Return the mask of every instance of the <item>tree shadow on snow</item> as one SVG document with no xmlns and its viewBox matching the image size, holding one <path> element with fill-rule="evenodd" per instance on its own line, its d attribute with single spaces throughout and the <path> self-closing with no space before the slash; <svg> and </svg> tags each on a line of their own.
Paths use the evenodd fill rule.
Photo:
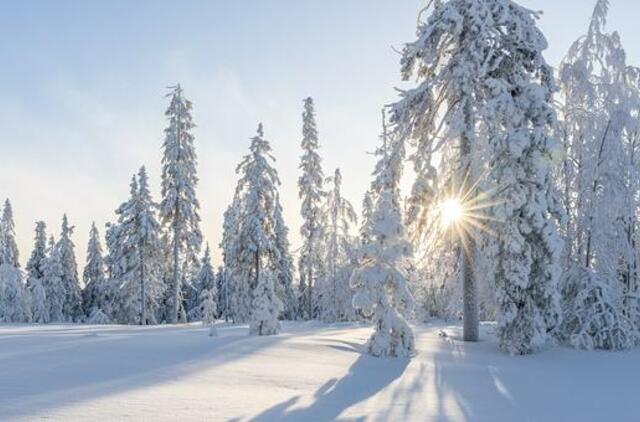
<svg viewBox="0 0 640 422">
<path fill-rule="evenodd" d="M 29 335 L 12 337 L 12 352 L 0 353 L 0 419 L 7 420 L 31 415 L 101 397 L 185 377 L 192 373 L 240 359 L 288 338 L 287 334 L 264 337 L 248 337 L 246 326 L 228 326 L 220 325 L 218 338 L 206 336 L 206 328 L 195 326 L 158 326 L 146 328 L 118 327 L 87 327 L 79 325 L 65 327 L 62 334 L 43 328 L 41 333 L 33 332 Z"/>
<path fill-rule="evenodd" d="M 335 420 L 345 410 L 373 396 L 388 386 L 402 375 L 410 361 L 408 358 L 376 358 L 362 353 L 354 364 L 350 367 L 347 374 L 341 379 L 333 378 L 321 386 L 314 394 L 313 403 L 307 407 L 299 408 L 293 408 L 300 399 L 300 396 L 293 397 L 268 409 L 251 419 L 256 422 L 279 421 Z M 344 346 L 330 346 L 354 352 L 354 344 L 348 344 Z M 356 420 L 363 420 L 363 417 Z"/>
<path fill-rule="evenodd" d="M 609 354 L 594 352 L 582 352 L 560 347 L 542 350 L 530 355 L 520 356 L 510 356 L 500 351 L 494 335 L 485 331 L 479 343 L 464 343 L 456 333 L 444 339 L 442 345 L 433 357 L 435 376 L 434 380 L 438 401 L 439 420 L 461 419 L 482 422 L 492 422 L 496 420 L 530 420 L 534 421 L 559 420 L 639 420 L 633 412 L 638 388 L 627 389 L 618 387 L 625 384 L 623 373 L 637 373 L 640 363 L 635 354 Z"/>
<path fill-rule="evenodd" d="M 498 351 L 495 342 L 487 335 L 482 336 L 481 341 L 476 343 L 464 342 L 457 328 L 453 333 L 448 332 L 446 337 L 442 338 L 442 347 L 433 355 L 434 377 L 432 385 L 435 390 L 431 397 L 435 397 L 439 422 L 455 419 L 472 420 L 480 422 L 499 419 L 510 420 L 517 420 L 522 417 L 511 384 L 502 378 L 501 373 L 504 365 L 509 367 L 517 357 L 510 357 Z"/>
</svg>

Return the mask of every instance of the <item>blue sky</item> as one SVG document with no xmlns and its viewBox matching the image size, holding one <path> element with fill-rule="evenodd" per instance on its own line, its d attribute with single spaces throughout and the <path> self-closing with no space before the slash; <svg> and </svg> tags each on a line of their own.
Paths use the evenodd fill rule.
<svg viewBox="0 0 640 422">
<path fill-rule="evenodd" d="M 375 148 L 380 125 L 380 107 L 395 99 L 394 86 L 399 85 L 399 55 L 392 50 L 413 38 L 417 13 L 425 0 L 343 0 L 111 1 L 30 1 L 5 2 L 0 19 L 0 52 L 2 61 L 0 124 L 0 196 L 12 198 L 22 263 L 31 251 L 34 221 L 42 218 L 57 235 L 64 211 L 76 227 L 75 239 L 79 261 L 83 264 L 88 230 L 94 219 L 103 233 L 104 223 L 113 219 L 113 210 L 127 197 L 129 177 L 143 164 L 148 168 L 156 197 L 159 191 L 160 163 L 166 86 L 180 82 L 194 105 L 200 181 L 199 189 L 205 238 L 214 246 L 219 242 L 222 212 L 230 201 L 236 179 L 233 170 L 245 151 L 259 121 L 263 121 L 267 138 L 271 140 L 282 182 L 285 213 L 294 248 L 298 246 L 299 206 L 296 187 L 302 98 L 309 95 L 315 97 L 326 175 L 342 167 L 345 194 L 358 209 L 374 162 L 369 153 Z M 585 31 L 595 0 L 523 0 L 520 4 L 545 12 L 539 24 L 549 39 L 548 61 L 556 66 L 572 41 Z M 640 64 L 640 32 L 637 28 L 640 4 L 634 0 L 611 0 L 609 28 L 620 31 L 631 64 Z"/>
</svg>

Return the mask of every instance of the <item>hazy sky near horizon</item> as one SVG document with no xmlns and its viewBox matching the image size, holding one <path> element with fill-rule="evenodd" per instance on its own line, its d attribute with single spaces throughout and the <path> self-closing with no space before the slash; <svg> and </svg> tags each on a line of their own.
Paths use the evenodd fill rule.
<svg viewBox="0 0 640 422">
<path fill-rule="evenodd" d="M 128 195 L 130 177 L 143 164 L 147 166 L 155 198 L 159 200 L 161 146 L 165 125 L 166 87 L 180 82 L 194 105 L 196 146 L 199 157 L 199 195 L 204 236 L 216 252 L 214 265 L 219 265 L 218 244 L 220 240 L 223 211 L 230 202 L 236 181 L 235 167 L 245 153 L 258 122 L 264 123 L 266 137 L 271 141 L 282 183 L 281 194 L 293 249 L 299 247 L 299 205 L 297 187 L 302 100 L 307 95 L 315 98 L 325 174 L 330 175 L 337 166 L 342 169 L 345 195 L 359 211 L 362 196 L 370 180 L 374 150 L 380 128 L 380 107 L 395 100 L 394 86 L 399 85 L 399 56 L 393 49 L 414 38 L 417 13 L 427 2 L 423 0 L 325 0 L 143 1 L 15 0 L 4 3 L 0 21 L 0 53 L 3 63 L 0 84 L 0 197 L 12 199 L 22 264 L 31 253 L 34 222 L 41 219 L 57 237 L 63 212 L 76 227 L 74 238 L 80 270 L 83 266 L 89 225 L 95 220 L 103 236 L 105 223 L 114 219 L 114 210 Z M 573 40 L 585 32 L 595 0 L 523 0 L 519 3 L 544 13 L 539 23 L 551 44 L 545 57 L 556 66 Z M 608 28 L 620 31 L 631 64 L 640 65 L 640 31 L 637 26 L 640 4 L 635 0 L 612 0 Z"/>
</svg>

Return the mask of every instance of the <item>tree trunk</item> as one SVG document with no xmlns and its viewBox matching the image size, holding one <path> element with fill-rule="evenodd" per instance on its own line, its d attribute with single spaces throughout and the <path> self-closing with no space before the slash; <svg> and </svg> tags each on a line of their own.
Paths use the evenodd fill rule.
<svg viewBox="0 0 640 422">
<path fill-rule="evenodd" d="M 313 242 L 315 239 L 315 222 L 312 220 L 311 222 L 309 242 L 309 259 L 308 276 L 306 285 L 307 289 L 306 288 L 307 313 L 308 319 L 313 319 L 312 292 L 313 268 L 314 263 L 313 246 L 314 246 Z"/>
<path fill-rule="evenodd" d="M 259 248 L 257 251 L 256 249 L 255 262 L 255 271 L 256 275 L 255 280 L 255 284 L 253 288 L 254 290 L 258 287 L 260 279 L 260 253 Z"/>
<path fill-rule="evenodd" d="M 141 289 L 140 312 L 140 325 L 146 325 L 146 293 L 145 278 L 143 246 L 139 245 L 139 255 L 140 275 Z"/>
<path fill-rule="evenodd" d="M 228 322 L 229 320 L 229 277 L 227 271 L 228 270 L 224 270 L 223 275 L 224 290 L 225 300 L 225 321 Z"/>
<path fill-rule="evenodd" d="M 477 289 L 476 282 L 473 271 L 473 267 L 475 247 L 475 242 L 470 235 L 467 240 L 467 247 L 461 247 L 461 266 L 463 289 L 463 340 L 474 342 L 479 340 L 479 323 L 477 295 Z"/>
<path fill-rule="evenodd" d="M 309 268 L 309 273 L 307 283 L 307 307 L 308 319 L 313 319 L 312 298 L 312 287 L 311 282 L 313 275 L 313 266 L 312 262 Z"/>
<path fill-rule="evenodd" d="M 463 341 L 478 341 L 479 337 L 479 326 L 478 307 L 477 290 L 473 265 L 474 265 L 476 249 L 476 242 L 472 235 L 467 234 L 467 230 L 459 230 L 464 238 L 460 238 L 461 256 L 461 272 L 463 288 Z M 473 130 L 474 120 L 472 116 L 471 105 L 467 102 L 464 108 L 464 113 L 466 129 L 462 134 L 460 141 L 460 161 L 462 173 L 462 181 L 464 181 L 461 191 L 462 194 L 467 195 L 465 184 L 473 185 L 474 181 L 471 172 L 471 141 L 467 132 Z"/>
<path fill-rule="evenodd" d="M 179 303 L 180 292 L 179 263 L 179 228 L 180 208 L 179 204 L 180 198 L 180 192 L 177 192 L 174 212 L 173 231 L 173 285 L 175 290 L 174 293 L 174 306 L 172 318 L 173 318 L 173 323 L 178 323 L 178 318 L 180 306 Z M 181 139 L 180 127 L 181 123 L 179 118 L 178 120 L 176 129 L 176 133 L 178 152 L 177 162 L 179 163 L 180 159 L 180 153 L 181 149 L 180 145 Z M 179 189 L 177 185 L 175 189 Z"/>
<path fill-rule="evenodd" d="M 173 272 L 174 302 L 174 306 L 172 318 L 174 323 L 178 323 L 179 307 L 180 285 L 179 272 L 179 249 L 178 234 L 179 232 L 177 222 L 174 222 L 173 245 Z"/>
</svg>

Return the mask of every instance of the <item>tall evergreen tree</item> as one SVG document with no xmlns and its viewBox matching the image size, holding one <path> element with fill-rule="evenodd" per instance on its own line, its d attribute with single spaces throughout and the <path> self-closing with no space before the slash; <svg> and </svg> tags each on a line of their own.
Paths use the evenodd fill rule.
<svg viewBox="0 0 640 422">
<path fill-rule="evenodd" d="M 276 275 L 275 284 L 275 290 L 278 297 L 283 304 L 283 317 L 291 320 L 295 319 L 299 314 L 299 303 L 298 298 L 294 291 L 293 284 L 293 259 L 291 256 L 288 235 L 289 230 L 284 221 L 279 195 L 276 199 L 276 207 L 274 213 L 274 220 L 275 246 L 277 250 L 277 256 L 274 258 L 273 271 Z"/>
<path fill-rule="evenodd" d="M 372 229 L 374 209 L 377 198 L 381 190 L 382 184 L 381 178 L 385 175 L 383 166 L 386 165 L 386 161 L 378 158 L 373 173 L 374 177 L 369 188 L 365 193 L 362 204 L 362 222 L 359 233 L 361 245 L 367 244 L 371 240 L 370 235 Z M 381 145 L 376 149 L 375 154 L 379 157 L 389 153 L 390 144 L 388 138 L 386 110 L 383 108 L 381 112 L 382 118 L 382 133 L 380 137 Z M 401 158 L 400 163 L 405 159 L 404 154 Z M 400 152 L 404 153 L 404 148 Z M 397 169 L 399 172 L 401 169 Z"/>
<path fill-rule="evenodd" d="M 83 281 L 85 286 L 83 290 L 83 308 L 86 317 L 91 319 L 99 311 L 106 317 L 108 317 L 109 304 L 108 303 L 110 291 L 105 272 L 105 264 L 98 230 L 94 222 L 91 226 L 87 251 L 86 263 L 83 272 Z"/>
<path fill-rule="evenodd" d="M 46 224 L 42 221 L 38 221 L 35 228 L 34 247 L 32 253 L 26 266 L 27 276 L 27 287 L 32 291 L 38 280 L 42 279 L 43 275 L 43 268 L 44 262 L 47 256 L 47 251 Z"/>
<path fill-rule="evenodd" d="M 249 281 L 247 277 L 237 274 L 240 269 L 236 260 L 240 250 L 238 249 L 242 246 L 238 240 L 240 219 L 240 201 L 237 191 L 232 202 L 224 213 L 223 230 L 222 240 L 220 246 L 222 248 L 224 269 L 223 275 L 223 279 L 227 296 L 227 300 L 225 300 L 225 319 L 228 318 L 235 322 L 248 322 L 251 311 L 251 303 Z"/>
<path fill-rule="evenodd" d="M 479 170 L 491 167 L 491 180 L 501 190 L 492 213 L 501 223 L 495 225 L 498 247 L 496 279 L 498 309 L 498 335 L 501 347 L 511 353 L 529 353 L 549 338 L 548 333 L 558 325 L 557 283 L 558 275 L 557 255 L 558 243 L 557 229 L 551 215 L 559 211 L 551 193 L 552 187 L 549 164 L 554 143 L 547 134 L 555 119 L 549 101 L 554 88 L 552 71 L 542 56 L 547 41 L 535 25 L 536 14 L 510 0 L 451 0 L 433 3 L 428 20 L 419 23 L 417 40 L 404 47 L 401 72 L 405 81 L 417 74 L 421 83 L 415 88 L 402 92 L 402 99 L 394 107 L 394 120 L 401 136 L 416 139 L 417 150 L 412 156 L 417 176 L 410 203 L 414 207 L 411 220 L 422 221 L 420 207 L 433 205 L 437 176 L 433 164 L 435 151 L 446 157 L 457 153 L 455 178 L 440 179 L 441 186 L 450 185 L 452 180 L 463 184 L 455 190 L 471 197 L 470 204 L 464 204 L 477 213 L 481 197 L 463 181 L 477 181 Z M 477 314 L 478 305 L 474 263 L 476 252 L 474 227 L 483 224 L 470 220 L 464 235 L 459 271 L 464 284 L 465 338 L 475 341 L 478 331 Z"/>
<path fill-rule="evenodd" d="M 552 331 L 558 327 L 561 318 L 558 293 L 559 257 L 562 246 L 556 223 L 561 211 L 553 190 L 551 175 L 551 165 L 558 147 L 556 140 L 549 135 L 555 122 L 555 114 L 551 104 L 551 96 L 555 88 L 551 67 L 546 64 L 541 52 L 548 46 L 545 38 L 536 26 L 537 14 L 512 2 L 500 1 L 492 6 L 493 26 L 523 28 L 518 32 L 503 34 L 491 39 L 491 47 L 485 45 L 489 55 L 495 58 L 489 67 L 491 75 L 487 118 L 491 125 L 489 142 L 492 174 L 501 190 L 500 203 L 494 207 L 494 216 L 500 223 L 495 225 L 498 243 L 497 270 L 495 282 L 498 317 L 497 335 L 502 349 L 512 354 L 525 354 L 535 350 L 547 342 Z"/>
<path fill-rule="evenodd" d="M 358 267 L 353 272 L 350 283 L 355 292 L 352 305 L 368 316 L 372 316 L 375 326 L 375 330 L 368 343 L 368 351 L 375 356 L 410 356 L 414 350 L 414 335 L 401 313 L 410 313 L 413 308 L 413 298 L 408 288 L 407 269 L 412 253 L 411 243 L 406 239 L 406 232 L 402 217 L 399 184 L 402 172 L 402 160 L 404 156 L 404 143 L 402 138 L 397 138 L 392 146 L 386 145 L 378 149 L 379 161 L 376 167 L 375 180 L 373 184 L 376 194 L 374 211 L 371 217 L 371 229 L 369 233 L 369 242 L 362 246 Z"/>
<path fill-rule="evenodd" d="M 29 293 L 24 284 L 22 273 L 19 268 L 7 262 L 0 264 L 0 321 L 5 322 L 29 322 L 31 319 L 31 313 Z"/>
<path fill-rule="evenodd" d="M 13 211 L 9 199 L 6 199 L 4 205 L 1 218 L 0 219 L 0 265 L 4 264 L 8 264 L 19 269 L 19 253 L 15 237 L 15 224 L 13 218 Z"/>
<path fill-rule="evenodd" d="M 306 319 L 314 318 L 313 292 L 313 286 L 315 282 L 322 274 L 322 224 L 321 220 L 322 216 L 323 184 L 324 179 L 319 152 L 318 133 L 315 118 L 313 98 L 309 97 L 304 100 L 304 110 L 302 115 L 303 123 L 302 133 L 303 137 L 301 145 L 303 152 L 300 165 L 302 172 L 298 182 L 300 199 L 302 200 L 301 211 L 303 222 L 300 232 L 303 239 L 298 265 L 300 279 L 301 311 Z"/>
<path fill-rule="evenodd" d="M 63 305 L 63 316 L 66 321 L 77 321 L 83 316 L 82 305 L 81 290 L 78 275 L 77 265 L 74 250 L 75 246 L 71 238 L 73 233 L 74 227 L 69 225 L 66 213 L 63 218 L 60 237 L 55 246 L 62 270 L 61 277 L 61 283 L 65 293 Z"/>
<path fill-rule="evenodd" d="M 216 281 L 218 297 L 216 300 L 218 316 L 226 321 L 231 320 L 231 291 L 226 274 L 226 270 L 224 266 L 219 266 L 216 273 Z"/>
<path fill-rule="evenodd" d="M 44 263 L 42 271 L 43 275 L 44 295 L 46 299 L 47 309 L 46 314 L 41 315 L 42 322 L 63 322 L 67 319 L 64 313 L 64 307 L 66 295 L 66 290 L 63 281 L 64 272 L 60 252 L 56 245 L 53 236 L 51 236 L 48 243 L 47 252 L 47 257 Z"/>
<path fill-rule="evenodd" d="M 485 18 L 494 4 L 484 0 L 452 0 L 434 3 L 428 18 L 418 23 L 417 40 L 405 46 L 401 63 L 403 80 L 409 80 L 415 73 L 419 79 L 418 87 L 402 92 L 402 100 L 395 105 L 393 117 L 401 134 L 416 140 L 417 148 L 412 157 L 416 177 L 409 202 L 409 219 L 417 231 L 430 228 L 428 211 L 434 206 L 438 181 L 441 185 L 458 184 L 465 180 L 473 180 L 472 163 L 478 160 L 478 124 L 480 117 L 479 109 L 485 104 L 479 91 L 486 90 L 484 70 L 481 63 L 490 53 L 485 46 L 491 36 L 489 17 Z M 459 242 L 466 247 L 459 247 L 460 272 L 464 293 L 464 340 L 476 341 L 478 336 L 476 285 L 471 263 L 476 251 L 474 236 L 462 231 Z M 434 154 L 437 150 L 447 158 L 444 170 L 439 175 L 434 166 Z M 465 190 L 466 186 L 454 186 L 451 190 L 457 193 Z M 448 50 L 452 54 L 442 54 Z"/>
<path fill-rule="evenodd" d="M 278 267 L 280 253 L 278 246 L 276 228 L 276 211 L 278 207 L 278 193 L 277 188 L 280 183 L 277 173 L 270 163 L 275 160 L 271 154 L 271 148 L 268 141 L 264 139 L 262 124 L 260 124 L 256 135 L 251 139 L 250 152 L 236 168 L 240 178 L 236 189 L 235 204 L 233 213 L 237 213 L 237 226 L 224 249 L 231 253 L 225 257 L 225 264 L 229 263 L 235 290 L 243 286 L 241 280 L 249 280 L 252 304 L 251 333 L 260 335 L 275 334 L 278 325 L 269 318 L 277 318 L 281 307 L 280 301 L 275 294 L 274 280 L 279 274 L 273 269 Z M 236 292 L 233 297 L 239 297 Z"/>
<path fill-rule="evenodd" d="M 9 322 L 26 322 L 30 320 L 31 316 L 29 293 L 25 286 L 22 273 L 19 267 L 19 255 L 15 238 L 15 227 L 11 205 L 8 199 L 5 202 L 0 223 L 0 321 Z"/>
<path fill-rule="evenodd" d="M 204 320 L 205 316 L 203 312 L 204 300 L 202 296 L 205 291 L 212 297 L 205 299 L 213 301 L 214 306 L 213 310 L 215 319 L 217 308 L 216 304 L 218 299 L 217 294 L 217 283 L 215 271 L 212 265 L 209 245 L 207 244 L 205 249 L 205 253 L 202 259 L 199 271 L 194 281 L 193 286 L 195 294 L 193 299 L 196 304 L 191 311 L 189 316 L 190 320 Z"/>
<path fill-rule="evenodd" d="M 105 293 L 105 299 L 103 303 L 104 308 L 103 312 L 111 320 L 116 321 L 118 317 L 118 300 L 119 290 L 121 285 L 120 281 L 127 268 L 127 263 L 123 258 L 121 253 L 120 226 L 117 220 L 116 222 L 109 222 L 105 224 L 105 238 L 106 252 L 104 259 L 106 270 L 107 283 Z M 116 215 L 118 215 L 119 207 L 116 211 Z"/>
<path fill-rule="evenodd" d="M 46 294 L 46 287 L 44 281 L 44 270 L 47 258 L 47 249 L 46 226 L 43 221 L 38 221 L 36 224 L 34 242 L 34 248 L 28 262 L 26 267 L 27 273 L 27 287 L 31 295 L 31 308 L 33 321 L 39 323 L 45 323 L 49 322 L 49 313 Z"/>
<path fill-rule="evenodd" d="M 49 312 L 48 299 L 46 295 L 46 286 L 43 277 L 34 281 L 30 290 L 31 310 L 32 321 L 36 323 L 46 323 L 50 322 L 49 317 Z M 43 268 L 45 264 L 43 261 Z"/>
<path fill-rule="evenodd" d="M 178 84 L 167 96 L 172 99 L 165 114 L 169 122 L 169 127 L 165 129 L 165 140 L 163 145 L 162 196 L 160 207 L 160 217 L 163 225 L 166 230 L 167 242 L 171 245 L 172 257 L 170 270 L 172 295 L 170 299 L 171 311 L 169 315 L 169 322 L 178 322 L 182 301 L 181 293 L 183 288 L 181 284 L 183 277 L 180 270 L 187 264 L 187 267 L 196 264 L 202 241 L 202 235 L 200 229 L 199 203 L 196 197 L 196 188 L 198 181 L 196 173 L 196 154 L 194 144 L 194 137 L 191 131 L 195 126 L 191 116 L 192 103 L 184 97 L 182 88 Z"/>
<path fill-rule="evenodd" d="M 130 188 L 130 195 L 127 201 L 123 202 L 116 210 L 117 219 L 115 223 L 109 224 L 106 237 L 109 253 L 107 260 L 110 276 L 110 288 L 112 297 L 111 318 L 121 323 L 130 324 L 139 323 L 141 315 L 140 310 L 142 291 L 137 269 L 138 262 L 136 249 L 137 245 L 134 239 L 135 233 L 135 205 L 138 192 L 138 181 L 135 175 L 131 177 Z"/>
<path fill-rule="evenodd" d="M 328 192 L 324 206 L 325 236 L 325 262 L 326 271 L 317 288 L 319 315 L 322 320 L 330 322 L 351 320 L 355 317 L 352 301 L 352 293 L 348 282 L 354 267 L 355 253 L 355 242 L 350 233 L 350 227 L 358 221 L 353 207 L 342 195 L 341 189 L 342 177 L 339 169 L 336 169 L 333 177 L 327 179 L 333 185 L 333 189 Z"/>
<path fill-rule="evenodd" d="M 135 204 L 135 222 L 136 234 L 134 239 L 138 249 L 138 268 L 140 284 L 140 324 L 143 325 L 156 318 L 148 316 L 149 312 L 157 313 L 157 305 L 162 293 L 161 255 L 160 226 L 156 218 L 156 212 L 158 205 L 153 201 L 149 190 L 147 173 L 144 166 L 139 169 L 138 177 L 139 187 Z M 149 297 L 154 305 L 148 307 Z M 198 239 L 202 238 L 198 233 Z M 199 244 L 195 250 L 199 250 Z"/>
<path fill-rule="evenodd" d="M 108 235 L 110 247 L 110 261 L 114 263 L 114 281 L 117 286 L 116 297 L 117 305 L 116 316 L 118 321 L 125 323 L 137 323 L 143 325 L 156 323 L 163 291 L 161 268 L 161 255 L 160 226 L 155 216 L 157 206 L 153 201 L 149 191 L 146 171 L 143 166 L 138 173 L 138 179 L 134 174 L 130 187 L 131 197 L 116 210 L 118 217 L 118 223 L 111 227 Z"/>
</svg>

